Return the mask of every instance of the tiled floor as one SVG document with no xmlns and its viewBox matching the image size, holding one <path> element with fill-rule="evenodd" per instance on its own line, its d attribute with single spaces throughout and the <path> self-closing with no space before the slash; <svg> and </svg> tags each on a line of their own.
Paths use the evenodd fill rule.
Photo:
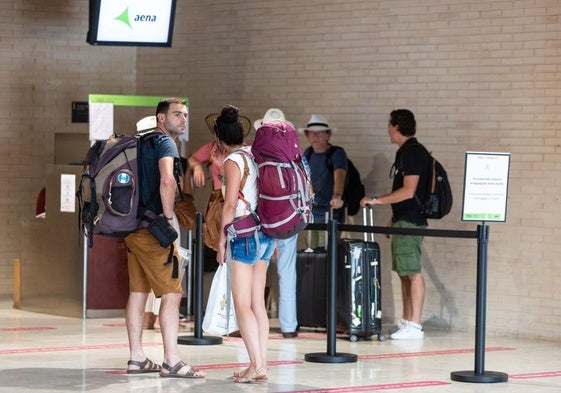
<svg viewBox="0 0 561 393">
<path fill-rule="evenodd" d="M 39 392 L 167 392 L 355 392 L 386 391 L 419 393 L 460 392 L 512 392 L 516 393 L 561 392 L 561 342 L 548 342 L 487 336 L 484 370 L 508 373 L 509 381 L 502 383 L 475 383 L 455 382 L 450 379 L 450 371 L 474 370 L 474 337 L 472 333 L 460 332 L 426 331 L 426 339 L 419 341 L 361 341 L 352 343 L 342 337 L 335 340 L 336 353 L 358 354 L 358 362 L 334 364 L 307 362 L 304 355 L 312 353 L 327 353 L 328 343 L 326 333 L 307 330 L 303 330 L 297 339 L 283 339 L 276 328 L 272 327 L 269 354 L 269 383 L 245 385 L 232 383 L 232 372 L 242 367 L 247 360 L 241 338 L 226 338 L 220 345 L 180 345 L 184 360 L 206 371 L 208 377 L 203 380 L 162 379 L 157 374 L 139 375 L 128 375 L 123 372 L 129 354 L 123 318 L 82 320 L 14 310 L 9 299 L 0 300 L 0 392 L 18 393 Z M 161 335 L 153 330 L 146 330 L 144 336 L 147 355 L 158 362 L 162 359 Z M 192 332 L 185 332 L 183 336 L 194 337 Z M 277 326 L 274 319 L 271 326 Z"/>
</svg>

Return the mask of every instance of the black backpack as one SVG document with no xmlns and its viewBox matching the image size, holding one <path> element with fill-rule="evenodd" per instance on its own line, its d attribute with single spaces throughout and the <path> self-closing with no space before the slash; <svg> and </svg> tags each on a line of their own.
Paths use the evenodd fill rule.
<svg viewBox="0 0 561 393">
<path fill-rule="evenodd" d="M 451 188 L 446 171 L 439 161 L 435 159 L 429 151 L 421 144 L 420 144 L 429 156 L 431 168 L 428 180 L 426 196 L 425 200 L 421 201 L 419 197 L 415 193 L 415 200 L 421 209 L 422 214 L 428 219 L 440 219 L 450 213 L 453 203 L 453 197 Z"/>
<path fill-rule="evenodd" d="M 365 188 L 361 181 L 361 177 L 357 169 L 350 159 L 347 158 L 347 171 L 342 199 L 345 201 L 347 208 L 347 214 L 351 216 L 356 215 L 360 209 L 360 201 L 365 195 Z M 338 149 L 342 149 L 342 147 L 332 145 L 326 153 L 326 158 L 329 169 L 333 174 L 334 168 L 331 158 L 334 152 Z M 312 153 L 312 148 L 308 147 L 304 153 L 305 158 L 309 161 Z"/>
</svg>

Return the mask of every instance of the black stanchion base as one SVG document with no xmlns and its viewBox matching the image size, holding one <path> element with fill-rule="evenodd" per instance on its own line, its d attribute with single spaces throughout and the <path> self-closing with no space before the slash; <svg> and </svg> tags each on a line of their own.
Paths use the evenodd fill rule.
<svg viewBox="0 0 561 393">
<path fill-rule="evenodd" d="M 177 340 L 178 344 L 183 345 L 215 345 L 224 343 L 222 337 L 216 337 L 212 336 L 202 337 L 198 338 L 194 336 L 179 336 Z"/>
<path fill-rule="evenodd" d="M 451 380 L 459 382 L 482 383 L 491 383 L 508 382 L 508 374 L 500 372 L 489 371 L 485 371 L 482 373 L 475 373 L 475 371 L 457 371 L 455 372 L 451 372 Z"/>
<path fill-rule="evenodd" d="M 335 355 L 329 355 L 325 353 L 310 353 L 305 355 L 305 360 L 309 362 L 322 363 L 346 363 L 357 362 L 357 358 L 358 358 L 356 354 L 344 353 L 335 353 Z"/>
</svg>

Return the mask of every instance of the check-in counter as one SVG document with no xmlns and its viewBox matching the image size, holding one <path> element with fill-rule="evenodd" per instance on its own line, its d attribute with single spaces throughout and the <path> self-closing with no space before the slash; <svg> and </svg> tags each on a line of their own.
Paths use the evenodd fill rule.
<svg viewBox="0 0 561 393">
<path fill-rule="evenodd" d="M 84 318 L 123 316 L 128 294 L 128 279 L 126 261 L 126 248 L 122 239 L 94 238 L 94 248 L 89 249 L 85 246 L 79 226 L 77 203 L 74 211 L 61 211 L 61 205 L 66 210 L 75 202 L 74 190 L 65 190 L 66 184 L 62 184 L 61 175 L 74 175 L 76 188 L 79 183 L 82 171 L 82 165 L 56 165 L 46 179 L 46 211 L 45 218 L 26 218 L 22 223 L 21 278 L 21 309 L 31 311 L 66 316 Z"/>
</svg>

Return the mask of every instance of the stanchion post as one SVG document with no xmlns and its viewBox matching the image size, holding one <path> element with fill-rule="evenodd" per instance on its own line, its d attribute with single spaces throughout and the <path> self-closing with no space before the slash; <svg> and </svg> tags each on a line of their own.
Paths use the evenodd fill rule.
<svg viewBox="0 0 561 393">
<path fill-rule="evenodd" d="M 195 259 L 196 263 L 194 271 L 194 277 L 195 281 L 194 290 L 194 337 L 182 336 L 178 337 L 178 344 L 187 345 L 212 345 L 221 344 L 223 341 L 222 337 L 203 337 L 202 325 L 203 313 L 202 298 L 203 300 L 203 285 L 204 263 L 204 249 L 202 236 L 203 218 L 202 213 L 198 212 L 196 214 L 196 222 Z"/>
<path fill-rule="evenodd" d="M 504 382 L 508 381 L 508 374 L 500 372 L 488 371 L 484 371 L 485 353 L 486 308 L 487 276 L 487 254 L 489 235 L 489 227 L 484 224 L 478 226 L 478 246 L 476 304 L 475 348 L 475 363 L 473 371 L 456 371 L 451 373 L 451 377 L 452 381 L 478 383 L 491 383 Z"/>
<path fill-rule="evenodd" d="M 336 300 L 337 268 L 336 264 L 337 260 L 337 220 L 331 220 L 328 224 L 328 256 L 327 260 L 328 266 L 327 273 L 328 277 L 327 296 L 328 301 L 327 320 L 327 353 L 310 353 L 305 355 L 305 360 L 310 362 L 323 363 L 345 363 L 356 362 L 358 358 L 356 354 L 346 353 L 336 353 Z"/>
</svg>

